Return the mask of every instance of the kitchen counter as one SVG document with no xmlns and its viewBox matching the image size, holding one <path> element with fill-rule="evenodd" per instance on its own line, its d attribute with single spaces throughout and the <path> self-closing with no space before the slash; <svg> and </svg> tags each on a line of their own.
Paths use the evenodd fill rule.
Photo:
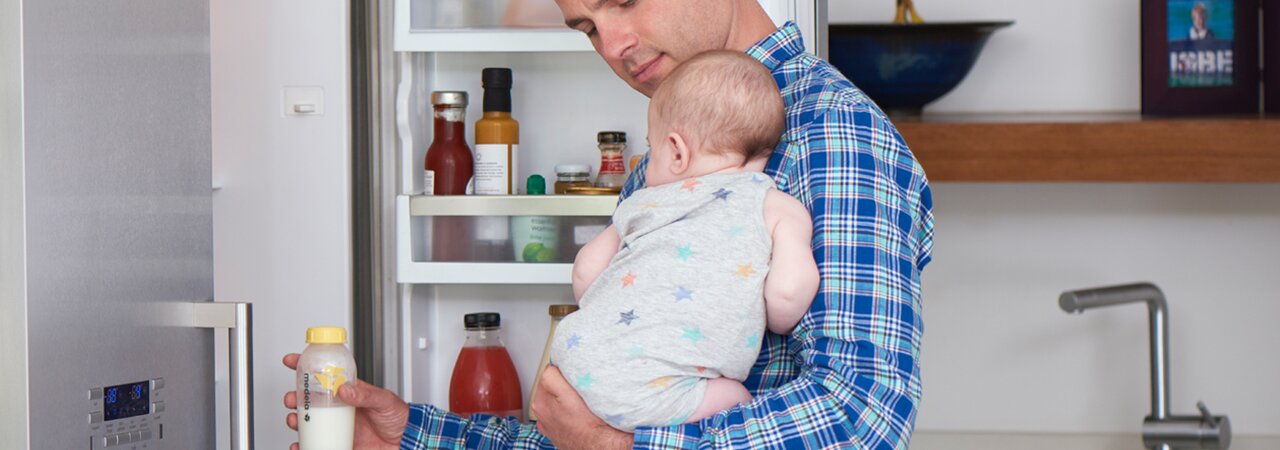
<svg viewBox="0 0 1280 450">
<path fill-rule="evenodd" d="M 1021 450 L 1025 449 L 1048 450 L 1143 450 L 1140 434 L 1031 433 L 999 432 L 965 432 L 931 431 L 922 430 L 914 434 L 910 446 L 910 450 Z M 1233 436 L 1229 450 L 1273 450 L 1280 449 L 1280 436 Z"/>
</svg>

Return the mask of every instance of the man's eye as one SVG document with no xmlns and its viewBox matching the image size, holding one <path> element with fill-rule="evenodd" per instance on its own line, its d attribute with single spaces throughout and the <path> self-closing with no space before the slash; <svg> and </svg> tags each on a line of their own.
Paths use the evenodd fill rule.
<svg viewBox="0 0 1280 450">
<path fill-rule="evenodd" d="M 588 27 L 581 30 L 581 31 L 589 37 L 594 37 L 597 31 L 595 27 Z"/>
<path fill-rule="evenodd" d="M 620 3 L 620 7 L 627 8 L 633 6 L 639 1 L 637 0 L 625 0 Z"/>
</svg>

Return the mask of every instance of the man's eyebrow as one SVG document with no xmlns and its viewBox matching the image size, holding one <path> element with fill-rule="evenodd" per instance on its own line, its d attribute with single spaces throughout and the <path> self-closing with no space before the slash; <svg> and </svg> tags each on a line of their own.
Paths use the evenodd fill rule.
<svg viewBox="0 0 1280 450">
<path fill-rule="evenodd" d="M 578 17 L 566 20 L 566 25 L 570 28 L 576 29 L 578 25 L 582 23 L 587 21 L 588 19 L 581 17 Z M 588 8 L 589 10 L 594 12 L 594 11 L 598 10 L 604 6 L 607 3 L 611 0 L 596 0 L 594 4 Z"/>
</svg>

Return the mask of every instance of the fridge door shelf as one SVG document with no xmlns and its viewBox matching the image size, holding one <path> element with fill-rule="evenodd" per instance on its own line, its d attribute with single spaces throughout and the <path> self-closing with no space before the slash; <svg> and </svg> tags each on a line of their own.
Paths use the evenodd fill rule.
<svg viewBox="0 0 1280 450">
<path fill-rule="evenodd" d="M 414 216 L 599 216 L 611 216 L 618 201 L 617 196 L 563 195 L 469 196 L 431 196 L 419 195 L 409 197 L 409 215 Z"/>
<path fill-rule="evenodd" d="M 499 27 L 445 28 L 435 29 L 415 27 L 412 22 L 412 10 L 414 2 L 407 0 L 396 0 L 394 15 L 394 51 L 407 52 L 588 52 L 594 49 L 584 33 L 561 26 L 553 28 L 509 28 Z"/>
<path fill-rule="evenodd" d="M 396 279 L 399 284 L 571 284 L 572 263 L 482 262 L 447 262 L 415 260 L 413 254 L 413 216 L 555 216 L 610 217 L 618 198 L 611 196 L 414 196 L 400 195 L 396 201 L 397 232 Z"/>
<path fill-rule="evenodd" d="M 402 30 L 398 28 L 394 46 L 394 51 L 405 52 L 590 52 L 594 51 L 591 43 L 582 32 L 566 28 L 553 28 L 549 29 L 533 28 L 491 28 L 469 29 L 427 30 Z"/>
</svg>

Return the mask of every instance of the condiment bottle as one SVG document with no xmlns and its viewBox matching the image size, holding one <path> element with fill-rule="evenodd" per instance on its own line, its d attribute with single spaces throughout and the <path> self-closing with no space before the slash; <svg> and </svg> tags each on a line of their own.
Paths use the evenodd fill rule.
<svg viewBox="0 0 1280 450">
<path fill-rule="evenodd" d="M 507 68 L 485 68 L 482 72 L 482 85 L 484 89 L 483 116 L 475 125 L 475 195 L 512 195 L 516 193 L 517 180 L 515 172 L 519 142 L 519 123 L 511 117 L 511 107 L 512 70 Z"/>
<path fill-rule="evenodd" d="M 434 124 L 434 137 L 425 157 L 424 187 L 426 195 L 466 195 L 473 175 L 474 163 L 472 153 L 465 140 L 465 111 L 468 104 L 467 92 L 455 91 L 437 91 L 432 93 Z M 431 261 L 466 261 L 471 259 L 472 223 L 469 217 L 436 216 L 432 218 Z"/>
<path fill-rule="evenodd" d="M 516 195 L 515 171 L 519 139 L 519 123 L 511 117 L 511 101 L 512 71 L 507 68 L 487 68 L 482 70 L 482 85 L 484 89 L 483 116 L 476 124 L 476 142 L 475 195 Z M 474 218 L 474 261 L 511 261 L 512 247 L 509 217 L 480 216 Z"/>
<path fill-rule="evenodd" d="M 580 309 L 577 305 L 567 304 L 549 305 L 548 312 L 551 319 L 548 337 L 535 377 L 528 404 L 529 405 L 533 403 L 542 375 L 549 363 L 550 353 L 555 333 L 559 323 L 567 315 Z M 531 409 L 526 405 L 526 416 L 531 421 L 537 420 Z"/>
<path fill-rule="evenodd" d="M 523 411 L 521 389 L 517 373 L 509 354 L 499 337 L 500 327 L 500 314 L 491 312 L 465 314 L 464 321 L 466 340 L 455 364 L 449 387 L 449 410 L 457 414 L 464 415 L 482 413 L 514 417 L 523 421 Z"/>
<path fill-rule="evenodd" d="M 465 110 L 468 104 L 468 96 L 466 92 L 454 91 L 436 91 L 431 94 L 434 122 L 434 137 L 426 153 L 424 179 L 424 194 L 429 195 L 464 195 L 473 176 L 474 164 L 472 153 L 465 140 Z"/>
<path fill-rule="evenodd" d="M 351 353 L 345 345 L 347 340 L 345 327 L 314 327 L 307 330 L 306 339 L 308 345 L 298 361 L 296 375 L 298 430 L 300 448 L 306 450 L 351 450 L 353 446 L 355 415 L 355 407 L 345 404 L 337 395 L 340 386 L 356 380 L 356 366 Z"/>
<path fill-rule="evenodd" d="M 561 164 L 555 166 L 557 177 L 554 187 L 554 193 L 560 195 L 567 194 L 568 189 L 572 187 L 589 187 L 593 185 L 589 179 L 590 173 L 590 166 L 583 164 Z"/>
<path fill-rule="evenodd" d="M 601 160 L 595 187 L 620 188 L 626 183 L 626 169 L 623 157 L 626 146 L 626 133 L 619 131 L 600 131 L 597 138 L 599 149 L 601 153 Z"/>
<path fill-rule="evenodd" d="M 518 262 L 556 262 L 559 243 L 560 225 L 559 218 L 552 216 L 513 216 L 511 220 L 514 260 Z M 533 196 L 545 195 L 546 186 L 545 180 L 541 175 L 535 174 L 528 178 L 526 186 L 526 194 Z"/>
</svg>

